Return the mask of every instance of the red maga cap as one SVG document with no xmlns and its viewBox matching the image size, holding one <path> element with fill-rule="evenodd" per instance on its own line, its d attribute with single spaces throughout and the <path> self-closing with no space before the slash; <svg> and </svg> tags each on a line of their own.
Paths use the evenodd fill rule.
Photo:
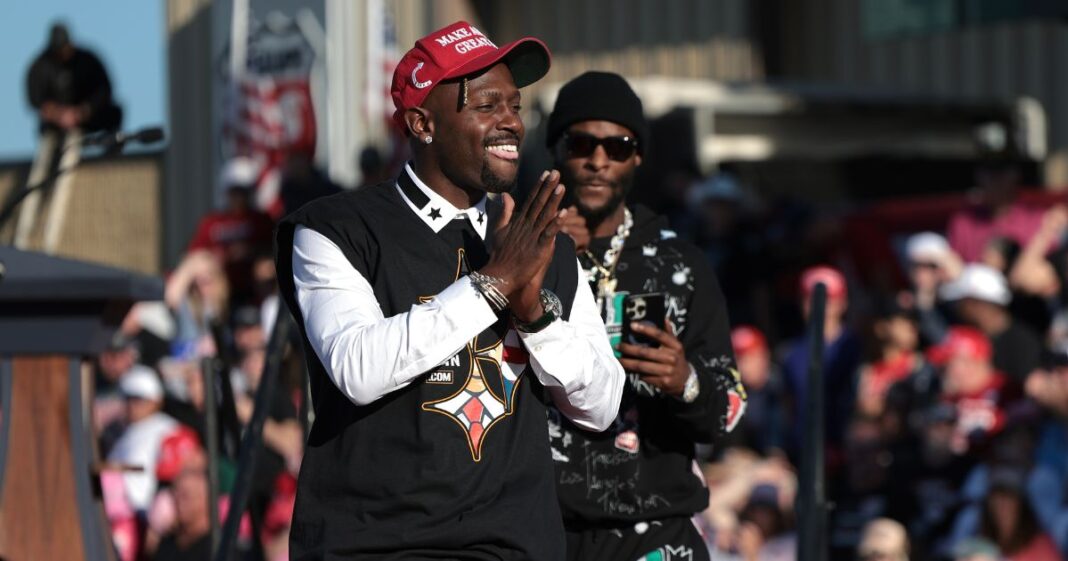
<svg viewBox="0 0 1068 561">
<path fill-rule="evenodd" d="M 180 426 L 171 433 L 161 442 L 159 455 L 156 466 L 156 476 L 159 481 L 168 482 L 176 478 L 183 468 L 186 460 L 200 452 L 201 448 L 197 433 L 188 427 Z"/>
<path fill-rule="evenodd" d="M 805 270 L 802 275 L 801 280 L 801 287 L 803 295 L 807 297 L 813 293 L 816 284 L 822 282 L 826 287 L 828 298 L 835 298 L 847 296 L 847 285 L 844 276 L 837 270 L 831 267 L 825 266 L 816 266 Z"/>
<path fill-rule="evenodd" d="M 731 333 L 731 340 L 735 355 L 739 358 L 753 351 L 767 349 L 767 343 L 765 337 L 757 328 L 746 325 L 742 325 L 733 329 Z"/>
<path fill-rule="evenodd" d="M 953 357 L 962 355 L 970 358 L 988 361 L 992 358 L 992 347 L 987 336 L 977 329 L 965 326 L 955 326 L 950 328 L 947 334 L 940 343 L 930 348 L 927 353 L 928 360 L 934 365 L 942 365 L 948 362 Z"/>
<path fill-rule="evenodd" d="M 433 32 L 418 40 L 413 48 L 402 57 L 395 70 L 390 93 L 397 109 L 392 117 L 401 128 L 405 128 L 403 117 L 405 110 L 422 104 L 431 90 L 443 80 L 462 77 L 482 70 L 502 61 L 509 67 L 517 89 L 538 81 L 548 72 L 551 61 L 550 51 L 542 41 L 531 37 L 525 37 L 499 48 L 475 27 L 464 21 L 460 21 Z"/>
</svg>

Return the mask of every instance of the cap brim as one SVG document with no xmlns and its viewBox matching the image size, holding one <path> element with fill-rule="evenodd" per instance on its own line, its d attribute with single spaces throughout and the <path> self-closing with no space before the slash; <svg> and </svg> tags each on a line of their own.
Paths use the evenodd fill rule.
<svg viewBox="0 0 1068 561">
<path fill-rule="evenodd" d="M 462 65 L 447 72 L 442 79 L 458 78 L 476 73 L 490 67 L 499 62 L 504 62 L 511 72 L 516 88 L 522 88 L 539 80 L 547 74 L 551 64 L 551 55 L 546 45 L 541 41 L 532 37 L 526 37 L 510 43 L 496 50 L 475 58 Z"/>
</svg>

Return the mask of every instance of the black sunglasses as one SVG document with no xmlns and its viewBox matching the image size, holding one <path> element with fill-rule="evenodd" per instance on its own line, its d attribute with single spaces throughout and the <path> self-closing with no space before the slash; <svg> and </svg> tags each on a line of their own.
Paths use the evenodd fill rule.
<svg viewBox="0 0 1068 561">
<path fill-rule="evenodd" d="M 609 159 L 619 162 L 626 161 L 634 155 L 638 147 L 638 139 L 628 136 L 614 136 L 602 138 L 583 133 L 575 133 L 569 132 L 564 134 L 564 146 L 569 158 L 586 158 L 593 154 L 598 146 L 602 146 Z"/>
</svg>

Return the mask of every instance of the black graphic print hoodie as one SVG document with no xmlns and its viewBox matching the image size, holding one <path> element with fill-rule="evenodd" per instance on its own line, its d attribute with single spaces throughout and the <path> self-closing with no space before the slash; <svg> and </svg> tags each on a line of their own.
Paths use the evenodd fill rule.
<svg viewBox="0 0 1068 561">
<path fill-rule="evenodd" d="M 665 219 L 640 206 L 632 208 L 634 224 L 616 267 L 616 295 L 604 306 L 608 334 L 619 334 L 622 303 L 628 294 L 664 293 L 667 319 L 672 323 L 700 383 L 700 393 L 692 404 L 662 393 L 630 371 L 616 422 L 602 434 L 580 430 L 554 409 L 549 410 L 549 430 L 559 498 L 566 527 L 571 530 L 630 526 L 637 522 L 691 515 L 708 507 L 708 492 L 694 461 L 694 443 L 710 443 L 737 423 L 744 409 L 745 393 L 740 384 L 732 352 L 726 306 L 717 280 L 700 249 L 676 238 Z M 599 260 L 608 248 L 611 238 L 592 239 L 589 250 Z M 579 261 L 588 269 L 591 262 L 582 256 Z M 618 336 L 605 334 L 615 343 Z"/>
</svg>

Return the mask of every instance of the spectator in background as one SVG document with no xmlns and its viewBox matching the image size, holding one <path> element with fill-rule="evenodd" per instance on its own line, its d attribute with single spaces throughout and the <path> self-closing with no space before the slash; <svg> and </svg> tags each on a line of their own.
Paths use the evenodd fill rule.
<svg viewBox="0 0 1068 561">
<path fill-rule="evenodd" d="M 1065 281 L 1068 276 L 1068 248 L 1064 243 L 1068 228 L 1068 207 L 1058 205 L 1046 211 L 1040 228 L 1034 237 L 1022 249 L 1018 258 L 1008 273 L 1008 280 L 1014 291 L 1051 301 L 1058 301 L 1062 306 L 1068 303 L 1068 285 Z"/>
<path fill-rule="evenodd" d="M 809 318 L 811 297 L 817 283 L 825 284 L 827 291 L 824 331 L 824 370 L 826 442 L 830 449 L 828 460 L 834 465 L 840 451 L 855 399 L 854 392 L 855 376 L 861 360 L 861 347 L 859 339 L 844 323 L 848 304 L 848 292 L 845 277 L 832 267 L 820 266 L 807 269 L 802 275 L 800 282 L 803 316 Z M 803 337 L 790 343 L 783 364 L 784 381 L 793 409 L 790 419 L 791 435 L 788 451 L 796 466 L 803 443 L 804 413 L 808 390 L 807 377 L 809 362 L 808 341 Z"/>
<path fill-rule="evenodd" d="M 1019 289 L 1010 282 L 1008 286 L 1011 294 L 1009 309 L 1010 314 L 1023 325 L 1035 333 L 1045 333 L 1050 325 L 1052 317 L 1051 302 L 1046 298 Z M 980 262 L 999 272 L 1008 280 L 1021 254 L 1021 247 L 1016 241 L 1003 237 L 994 237 L 989 241 Z"/>
<path fill-rule="evenodd" d="M 771 485 L 777 489 L 780 509 L 789 520 L 794 518 L 793 507 L 796 501 L 798 483 L 794 468 L 782 455 L 759 457 L 749 450 L 734 448 L 727 451 L 720 460 L 704 465 L 703 472 L 710 490 L 710 506 L 702 513 L 701 520 L 707 525 L 708 531 L 706 537 L 711 547 L 728 548 L 740 524 L 739 517 L 756 486 L 763 484 Z"/>
<path fill-rule="evenodd" d="M 902 524 L 894 520 L 886 518 L 878 518 L 865 525 L 857 552 L 857 561 L 909 561 L 909 552 L 910 548 L 907 532 Z"/>
<path fill-rule="evenodd" d="M 155 554 L 154 561 L 175 561 L 208 560 L 211 555 L 210 521 L 208 480 L 206 470 L 202 469 L 186 469 L 179 473 L 174 481 L 172 489 L 174 500 L 174 526 L 172 532 L 163 537 Z"/>
<path fill-rule="evenodd" d="M 258 519 L 264 515 L 269 507 L 277 478 L 283 474 L 297 475 L 303 454 L 304 434 L 297 417 L 297 408 L 291 397 L 279 383 L 268 406 L 267 416 L 262 429 L 263 446 L 260 450 L 257 462 L 258 467 L 252 481 L 252 488 L 249 507 Z M 265 366 L 266 348 L 261 345 L 242 349 L 236 368 L 231 372 L 235 394 L 235 404 L 238 420 L 246 427 L 254 412 L 255 396 L 261 382 Z"/>
<path fill-rule="evenodd" d="M 361 182 L 357 189 L 368 186 L 375 185 L 390 178 L 390 174 L 385 161 L 379 150 L 373 146 L 367 146 L 361 150 L 358 160 L 359 167 L 361 175 Z"/>
<path fill-rule="evenodd" d="M 145 366 L 135 366 L 125 374 L 120 382 L 120 389 L 126 399 L 126 415 L 128 422 L 126 429 L 107 457 L 109 462 L 142 467 L 144 471 L 123 473 L 127 498 L 131 506 L 139 513 L 147 511 L 157 488 L 155 472 L 161 442 L 178 425 L 174 419 L 162 412 L 164 392 L 162 384 L 154 371 Z"/>
<path fill-rule="evenodd" d="M 937 366 L 944 366 L 942 388 L 943 399 L 954 407 L 956 422 L 952 447 L 955 453 L 962 455 L 974 450 L 977 445 L 983 444 L 1003 429 L 1006 421 L 1004 407 L 1008 397 L 1005 376 L 997 371 L 992 361 L 992 349 L 989 341 L 983 333 L 971 327 L 956 326 L 951 328 L 944 341 L 929 350 L 929 359 Z"/>
<path fill-rule="evenodd" d="M 152 559 L 160 544 L 162 537 L 172 533 L 176 528 L 175 496 L 173 490 L 174 481 L 184 472 L 190 470 L 205 470 L 208 466 L 206 454 L 195 431 L 188 427 L 180 425 L 161 442 L 159 456 L 156 466 L 156 476 L 159 486 L 147 516 L 144 551 Z"/>
<path fill-rule="evenodd" d="M 947 235 L 951 247 L 968 263 L 979 262 L 991 238 L 1002 237 L 1012 239 L 1021 246 L 1026 246 L 1041 227 L 1043 209 L 1016 202 L 1021 176 L 1018 164 L 1011 159 L 1004 157 L 990 157 L 979 166 L 976 173 L 976 189 L 968 206 L 951 215 L 948 222 Z"/>
<path fill-rule="evenodd" d="M 929 344 L 940 341 L 948 328 L 950 311 L 939 302 L 939 290 L 944 284 L 958 278 L 963 266 L 959 257 L 951 248 L 943 235 L 931 232 L 924 232 L 913 235 L 908 239 L 905 251 L 911 290 L 899 296 L 903 307 L 915 309 L 922 339 Z"/>
<path fill-rule="evenodd" d="M 766 250 L 761 229 L 755 223 L 743 188 L 731 173 L 720 172 L 692 186 L 689 192 L 689 207 L 679 220 L 683 229 L 680 234 L 693 240 L 695 244 L 703 250 L 721 283 L 730 319 L 740 323 L 756 323 L 766 319 L 770 306 L 770 290 L 769 279 L 773 278 L 773 264 Z"/>
<path fill-rule="evenodd" d="M 212 335 L 212 324 L 228 320 L 231 300 L 231 289 L 219 258 L 211 252 L 200 250 L 189 254 L 167 280 L 165 288 L 165 301 L 176 317 L 176 335 L 172 345 L 172 353 L 179 358 L 188 359 L 215 355 L 218 351 Z"/>
<path fill-rule="evenodd" d="M 716 550 L 711 552 L 712 559 L 716 561 L 736 560 L 741 561 L 791 561 L 796 559 L 797 541 L 796 533 L 792 529 L 792 522 L 784 511 L 778 487 L 770 483 L 759 483 L 752 488 L 745 504 L 738 516 L 739 524 L 730 540 L 730 545 L 724 550 Z"/>
<path fill-rule="evenodd" d="M 202 250 L 212 253 L 222 264 L 234 300 L 241 303 L 252 298 L 252 282 L 251 269 L 253 258 L 259 254 L 271 251 L 272 247 L 273 222 L 267 214 L 256 209 L 253 204 L 253 193 L 260 171 L 257 165 L 249 158 L 237 157 L 226 163 L 220 177 L 220 183 L 226 190 L 226 204 L 222 210 L 208 213 L 199 222 L 187 250 L 189 254 Z"/>
<path fill-rule="evenodd" d="M 979 530 L 983 503 L 999 477 L 1011 476 L 1020 480 L 1021 492 L 1025 493 L 1039 524 L 1044 528 L 1056 528 L 1058 518 L 1063 508 L 1065 484 L 1045 458 L 1037 458 L 1035 431 L 1032 425 L 1016 422 L 1009 426 L 995 438 L 985 452 L 986 460 L 973 469 L 965 481 L 962 490 L 962 500 L 968 502 L 958 515 L 953 530 L 954 541 L 976 534 Z"/>
<path fill-rule="evenodd" d="M 982 536 L 997 544 L 1006 557 L 1006 561 L 1061 561 L 1062 559 L 1052 539 L 1041 527 L 1025 491 L 1025 474 L 1018 470 L 1003 468 L 993 470 L 990 476 L 990 490 L 984 502 L 980 532 Z"/>
<path fill-rule="evenodd" d="M 1063 347 L 1048 354 L 1044 368 L 1034 372 L 1029 376 L 1025 389 L 1028 396 L 1041 406 L 1048 416 L 1038 428 L 1036 450 L 1036 461 L 1054 472 L 1061 490 L 1068 488 L 1068 440 L 1068 352 Z M 1036 501 L 1040 516 L 1047 518 L 1047 524 L 1063 555 L 1068 559 L 1068 496 L 1057 496 L 1052 485 L 1044 484 L 1042 491 L 1051 498 L 1060 500 L 1059 511 L 1052 513 L 1043 512 L 1045 505 L 1040 501 Z"/>
<path fill-rule="evenodd" d="M 910 450 L 906 449 L 895 459 L 894 482 L 900 484 L 892 487 L 895 491 L 908 493 L 907 501 L 912 504 L 912 511 L 908 517 L 910 535 L 919 560 L 934 552 L 949 550 L 948 536 L 961 501 L 961 485 L 973 463 L 954 452 L 956 429 L 956 410 L 951 404 L 938 403 L 916 411 L 918 436 L 912 456 L 907 454 Z"/>
<path fill-rule="evenodd" d="M 93 424 L 94 432 L 97 436 L 101 455 L 106 457 L 124 430 L 126 405 L 119 384 L 123 376 L 137 364 L 139 356 L 137 345 L 134 341 L 120 332 L 116 332 L 98 357 L 95 372 L 95 388 L 93 400 Z"/>
<path fill-rule="evenodd" d="M 274 326 L 280 308 L 279 291 L 273 253 L 262 253 L 254 259 L 252 267 L 253 282 L 255 301 L 259 306 L 259 312 L 261 327 L 265 338 L 269 338 Z"/>
<path fill-rule="evenodd" d="M 341 192 L 341 188 L 336 184 L 314 164 L 313 155 L 304 150 L 295 150 L 287 156 L 282 174 L 280 190 L 284 216 L 298 209 L 305 204 L 317 198 L 327 196 Z"/>
<path fill-rule="evenodd" d="M 231 324 L 233 335 L 234 350 L 240 357 L 252 350 L 263 350 L 267 344 L 267 335 L 263 328 L 260 310 L 253 306 L 243 306 L 235 311 L 231 319 Z"/>
<path fill-rule="evenodd" d="M 66 26 L 57 22 L 50 29 L 47 47 L 35 59 L 31 65 L 26 80 L 27 95 L 31 106 L 37 111 L 41 132 L 62 133 L 76 129 L 86 133 L 103 130 L 114 131 L 121 127 L 122 111 L 113 101 L 110 81 L 106 70 L 98 57 L 90 51 L 74 45 Z"/>
<path fill-rule="evenodd" d="M 913 315 L 893 302 L 884 302 L 883 308 L 872 326 L 873 357 L 872 361 L 861 366 L 859 372 L 857 392 L 857 411 L 860 415 L 876 418 L 884 413 L 886 396 L 892 385 L 908 378 L 923 366 L 923 356 L 918 352 L 919 338 L 918 329 Z"/>
<path fill-rule="evenodd" d="M 742 446 L 763 455 L 782 449 L 784 424 L 782 408 L 783 403 L 781 374 L 772 362 L 770 350 L 763 334 L 756 327 L 742 325 L 732 329 L 731 339 L 742 382 L 748 396 L 745 414 L 735 431 L 724 436 L 719 445 L 724 448 L 732 446 Z"/>
<path fill-rule="evenodd" d="M 831 559 L 843 559 L 853 555 L 861 541 L 864 527 L 875 518 L 893 516 L 891 510 L 901 498 L 892 495 L 893 475 L 893 459 L 877 418 L 857 416 L 850 421 L 843 448 L 844 463 L 841 470 L 843 476 L 830 479 L 827 484 L 829 495 L 835 507 L 830 515 L 830 528 L 828 544 Z"/>
<path fill-rule="evenodd" d="M 1011 315 L 1008 307 L 1012 297 L 1004 276 L 998 271 L 986 265 L 970 264 L 965 267 L 957 279 L 943 287 L 942 294 L 944 299 L 955 302 L 958 315 L 961 320 L 980 329 L 990 340 L 993 346 L 993 364 L 995 368 L 1009 376 L 1012 383 L 1018 388 L 1022 387 L 1025 379 L 1041 363 L 1042 347 L 1040 337 Z"/>
</svg>

